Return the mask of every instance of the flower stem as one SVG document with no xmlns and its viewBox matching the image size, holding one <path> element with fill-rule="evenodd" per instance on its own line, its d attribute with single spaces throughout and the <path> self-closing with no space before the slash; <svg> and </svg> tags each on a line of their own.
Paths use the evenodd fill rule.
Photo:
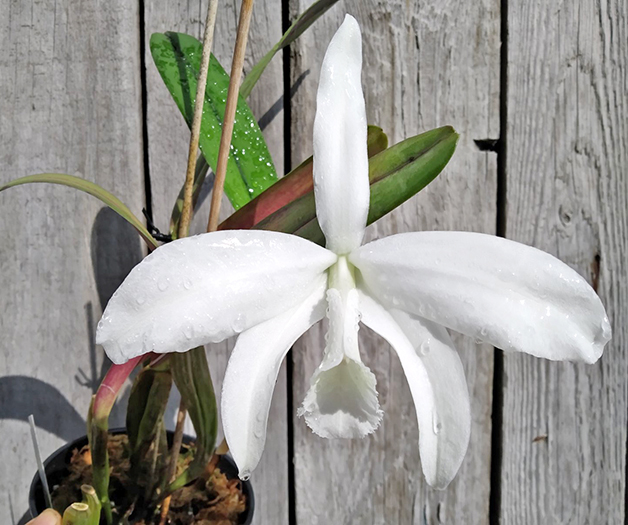
<svg viewBox="0 0 628 525">
<path fill-rule="evenodd" d="M 223 191 L 236 111 L 245 53 L 249 30 L 254 0 L 242 0 L 240 14 L 227 97 L 225 112 L 223 122 L 221 139 L 218 156 L 207 231 L 212 232 L 217 230 L 220 207 Z"/>
<path fill-rule="evenodd" d="M 184 197 L 182 211 L 178 231 L 178 237 L 181 238 L 187 236 L 192 213 L 192 208 L 194 177 L 196 165 L 200 131 L 201 126 L 207 78 L 217 12 L 218 0 L 210 0 L 207 15 L 204 35 L 200 70 L 198 79 L 188 156 L 186 179 L 184 189 Z"/>
</svg>

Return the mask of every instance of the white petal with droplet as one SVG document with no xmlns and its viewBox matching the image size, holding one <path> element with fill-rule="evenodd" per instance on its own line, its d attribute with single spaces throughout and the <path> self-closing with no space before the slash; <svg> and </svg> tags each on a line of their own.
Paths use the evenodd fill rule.
<svg viewBox="0 0 628 525">
<path fill-rule="evenodd" d="M 329 45 L 322 65 L 317 97 L 317 105 L 314 126 L 313 153 L 313 173 L 317 215 L 320 226 L 326 238 L 326 246 L 335 253 L 346 254 L 361 244 L 368 213 L 370 192 L 368 174 L 367 129 L 365 105 L 361 82 L 362 52 L 360 28 L 354 18 L 347 15 Z"/>
<path fill-rule="evenodd" d="M 388 308 L 398 308 L 431 320 L 477 339 L 483 340 L 505 350 L 515 350 L 554 360 L 581 360 L 592 364 L 598 359 L 611 335 L 610 325 L 599 297 L 580 275 L 556 258 L 535 248 L 494 236 L 463 232 L 422 232 L 394 235 L 365 245 L 350 254 L 349 260 L 359 269 L 368 289 Z"/>
<path fill-rule="evenodd" d="M 97 332 L 97 343 L 102 344 L 111 360 L 118 364 L 147 352 L 181 352 L 200 345 L 225 339 L 286 311 L 303 302 L 313 291 L 322 273 L 338 259 L 333 253 L 299 237 L 275 232 L 239 230 L 209 233 L 172 242 L 157 249 L 134 268 L 108 304 Z"/>
<path fill-rule="evenodd" d="M 408 381 L 415 406 L 419 428 L 419 449 L 423 471 L 429 484 L 435 488 L 444 489 L 457 473 L 467 450 L 470 434 L 471 417 L 469 396 L 462 363 L 445 328 L 436 324 L 398 310 L 387 311 L 375 300 L 366 294 L 360 293 L 360 306 L 364 323 L 387 340 L 397 353 Z"/>
<path fill-rule="evenodd" d="M 316 289 L 302 304 L 272 319 L 266 321 L 242 333 L 239 337 L 229 360 L 223 383 L 221 410 L 224 433 L 232 455 L 239 469 L 240 477 L 245 478 L 254 470 L 259 461 L 265 444 L 267 423 L 272 395 L 281 364 L 286 354 L 298 337 L 323 317 L 325 310 L 325 298 L 326 279 L 322 276 Z"/>
</svg>

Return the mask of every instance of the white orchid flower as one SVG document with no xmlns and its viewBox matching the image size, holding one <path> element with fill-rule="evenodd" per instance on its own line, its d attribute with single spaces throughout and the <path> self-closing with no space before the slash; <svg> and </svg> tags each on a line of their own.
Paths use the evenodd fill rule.
<svg viewBox="0 0 628 525">
<path fill-rule="evenodd" d="M 327 312 L 329 328 L 324 354 L 299 413 L 315 433 L 324 437 L 361 437 L 373 432 L 382 420 L 374 375 L 361 361 L 357 336 L 360 321 L 385 338 L 397 353 L 409 383 L 418 418 L 420 455 L 427 482 L 438 489 L 446 486 L 455 475 L 466 452 L 470 430 L 470 407 L 463 367 L 446 327 L 506 350 L 515 350 L 554 360 L 597 361 L 612 332 L 599 297 L 576 272 L 557 259 L 537 249 L 489 235 L 458 232 L 404 233 L 362 245 L 369 204 L 369 191 L 365 108 L 361 85 L 361 34 L 356 20 L 348 15 L 328 47 L 322 66 L 314 128 L 314 176 L 317 216 L 326 239 L 326 249 L 296 236 L 266 231 L 223 231 L 182 239 L 161 247 L 137 266 L 112 298 L 98 327 L 97 340 L 116 364 L 147 352 L 178 352 L 239 334 L 225 374 L 222 395 L 222 417 L 225 436 L 243 479 L 257 466 L 264 446 L 271 397 L 282 360 L 295 341 Z"/>
</svg>

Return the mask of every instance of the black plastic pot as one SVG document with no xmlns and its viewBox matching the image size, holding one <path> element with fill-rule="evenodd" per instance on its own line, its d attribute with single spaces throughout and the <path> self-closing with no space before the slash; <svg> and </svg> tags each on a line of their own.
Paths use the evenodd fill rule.
<svg viewBox="0 0 628 525">
<path fill-rule="evenodd" d="M 51 489 L 69 474 L 68 466 L 74 450 L 83 448 L 88 442 L 86 435 L 63 446 L 46 459 L 44 465 L 47 476 L 48 483 Z M 41 513 L 46 507 L 42 484 L 37 472 L 31 484 L 29 495 L 29 509 L 33 517 Z M 242 489 L 247 501 L 247 506 L 244 512 L 240 515 L 239 524 L 244 525 L 251 525 L 254 509 L 254 497 L 252 485 L 249 481 L 241 481 Z M 237 479 L 237 467 L 230 456 L 221 456 L 217 467 L 230 479 Z M 126 429 L 122 428 L 111 429 L 109 434 L 121 434 L 126 433 Z M 184 436 L 184 443 L 188 444 L 195 439 L 189 436 Z M 168 430 L 168 439 L 172 439 L 172 432 Z"/>
</svg>

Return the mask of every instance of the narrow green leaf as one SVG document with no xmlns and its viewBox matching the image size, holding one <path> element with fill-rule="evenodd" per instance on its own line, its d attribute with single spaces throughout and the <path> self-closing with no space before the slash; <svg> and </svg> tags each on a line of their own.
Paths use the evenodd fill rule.
<svg viewBox="0 0 628 525">
<path fill-rule="evenodd" d="M 447 164 L 454 152 L 458 138 L 457 133 L 450 127 L 441 127 L 405 140 L 387 149 L 370 159 L 369 163 L 370 193 L 370 205 L 368 219 L 369 225 L 388 213 L 417 193 L 433 180 Z M 319 244 L 324 244 L 324 237 L 317 220 L 313 190 L 285 206 L 257 224 L 255 228 L 296 234 Z"/>
<path fill-rule="evenodd" d="M 214 452 L 217 429 L 217 406 L 211 378 L 204 348 L 198 347 L 183 353 L 176 353 L 171 355 L 170 360 L 175 383 L 192 422 L 197 435 L 195 456 L 193 461 L 185 472 L 169 485 L 165 493 L 170 493 L 188 483 L 200 475 Z"/>
<path fill-rule="evenodd" d="M 306 11 L 301 14 L 268 53 L 254 66 L 246 77 L 241 86 L 240 93 L 242 97 L 247 98 L 267 66 L 278 51 L 289 45 L 299 37 L 304 32 L 321 16 L 339 0 L 319 0 L 311 5 Z"/>
<path fill-rule="evenodd" d="M 135 378 L 129 399 L 126 418 L 127 433 L 129 438 L 130 458 L 132 477 L 144 492 L 146 500 L 150 500 L 151 495 L 165 466 L 166 453 L 160 450 L 161 438 L 160 432 L 163 427 L 163 420 L 172 384 L 172 376 L 167 362 L 153 367 L 147 366 L 143 368 Z"/>
<path fill-rule="evenodd" d="M 52 173 L 45 173 L 35 175 L 27 176 L 14 180 L 0 187 L 0 192 L 13 187 L 25 184 L 34 183 L 49 183 L 62 185 L 74 188 L 89 194 L 95 197 L 108 206 L 131 224 L 138 232 L 146 242 L 151 250 L 158 246 L 157 242 L 142 223 L 130 210 L 126 205 L 111 193 L 94 183 L 78 177 L 66 174 Z"/>
<path fill-rule="evenodd" d="M 231 146 L 225 182 L 225 192 L 236 210 L 241 207 L 274 183 L 277 179 L 275 168 L 263 136 L 255 118 L 244 98 L 240 96 L 238 102 Z M 191 125 L 202 51 L 202 44 L 194 37 L 180 33 L 169 32 L 164 34 L 156 33 L 151 36 L 150 46 L 153 59 L 166 85 L 189 126 Z M 224 115 L 229 81 L 229 77 L 213 55 L 210 61 L 199 144 L 202 153 L 210 166 L 215 169 L 219 147 L 222 123 Z"/>
<path fill-rule="evenodd" d="M 313 190 L 313 158 L 310 157 L 260 195 L 227 218 L 219 227 L 220 230 L 231 229 L 246 229 L 251 228 L 270 215 L 283 207 Z M 388 138 L 381 128 L 374 126 L 368 126 L 367 143 L 368 157 L 372 157 L 387 148 Z"/>
</svg>

